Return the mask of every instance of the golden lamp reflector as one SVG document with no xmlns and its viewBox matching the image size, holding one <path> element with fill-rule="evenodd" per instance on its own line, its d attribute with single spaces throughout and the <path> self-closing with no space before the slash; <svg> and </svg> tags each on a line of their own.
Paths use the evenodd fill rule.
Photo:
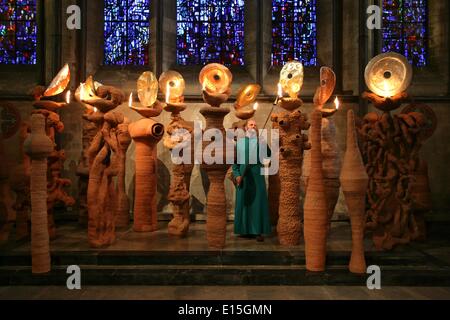
<svg viewBox="0 0 450 320">
<path fill-rule="evenodd" d="M 67 87 L 70 81 L 71 76 L 70 73 L 70 69 L 68 64 L 65 64 L 64 66 L 53 80 L 47 89 L 44 93 L 45 98 L 46 97 L 55 96 L 63 92 Z"/>
<path fill-rule="evenodd" d="M 137 82 L 137 89 L 138 97 L 143 107 L 150 107 L 154 105 L 157 99 L 158 89 L 158 81 L 155 76 L 152 72 L 144 72 L 139 78 Z"/>
<path fill-rule="evenodd" d="M 169 71 L 162 73 L 159 79 L 159 87 L 163 94 L 166 95 L 169 88 L 169 102 L 178 102 L 179 98 L 183 96 L 185 88 L 185 81 L 181 74 L 175 71 Z"/>
<path fill-rule="evenodd" d="M 237 95 L 236 103 L 236 107 L 237 109 L 245 107 L 255 102 L 255 101 L 261 90 L 261 86 L 257 84 L 250 84 L 240 89 L 240 90 Z"/>
<path fill-rule="evenodd" d="M 392 97 L 407 90 L 411 83 L 413 71 L 411 66 L 405 57 L 397 53 L 385 53 L 377 56 L 370 61 L 365 70 L 365 80 L 368 87 L 372 92 L 382 97 Z"/>
<path fill-rule="evenodd" d="M 205 66 L 201 71 L 199 77 L 199 81 L 203 89 L 211 93 L 220 94 L 225 93 L 231 87 L 233 77 L 231 72 L 228 68 L 221 64 L 216 63 L 212 63 Z"/>
<path fill-rule="evenodd" d="M 282 70 L 280 74 L 280 83 L 284 91 L 288 93 L 291 98 L 298 98 L 298 95 L 302 88 L 303 84 L 304 75 L 304 71 L 303 64 L 297 61 L 293 61 L 286 63 Z"/>
</svg>

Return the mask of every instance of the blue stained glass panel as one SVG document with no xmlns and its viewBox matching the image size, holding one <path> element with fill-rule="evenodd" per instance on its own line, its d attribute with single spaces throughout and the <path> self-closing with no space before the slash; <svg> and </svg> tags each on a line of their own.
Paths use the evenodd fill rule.
<svg viewBox="0 0 450 320">
<path fill-rule="evenodd" d="M 244 0 L 177 0 L 177 63 L 180 65 L 202 65 L 210 63 L 217 62 L 227 65 L 244 65 Z"/>
<path fill-rule="evenodd" d="M 104 63 L 107 65 L 149 65 L 150 24 L 150 0 L 105 0 L 104 5 Z"/>
<path fill-rule="evenodd" d="M 426 66 L 428 62 L 428 4 L 426 0 L 383 0 L 383 27 L 382 31 L 383 39 L 383 52 L 396 52 L 404 55 L 413 66 L 420 67 Z"/>
<path fill-rule="evenodd" d="M 36 4 L 36 0 L 0 0 L 0 64 L 27 65 L 35 65 L 37 61 L 37 23 L 36 19 L 37 13 Z"/>
<path fill-rule="evenodd" d="M 287 62 L 293 60 L 301 61 L 306 66 L 317 66 L 317 23 L 316 0 L 272 0 L 272 66 L 282 66 Z"/>
</svg>

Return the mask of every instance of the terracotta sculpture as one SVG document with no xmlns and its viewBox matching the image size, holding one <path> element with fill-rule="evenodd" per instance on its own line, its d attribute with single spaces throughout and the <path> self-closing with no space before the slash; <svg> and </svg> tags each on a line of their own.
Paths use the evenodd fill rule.
<svg viewBox="0 0 450 320">
<path fill-rule="evenodd" d="M 136 145 L 136 154 L 135 158 L 136 168 L 135 193 L 134 210 L 134 224 L 133 229 L 137 232 L 152 232 L 158 230 L 157 209 L 156 197 L 157 193 L 157 151 L 156 146 L 162 138 L 164 134 L 164 126 L 150 118 L 159 116 L 162 112 L 164 105 L 157 100 L 158 82 L 152 72 L 144 72 L 138 80 L 138 91 L 139 99 L 144 107 L 131 107 L 145 118 L 129 125 L 130 134 Z"/>
<path fill-rule="evenodd" d="M 326 67 L 322 67 L 320 73 L 321 84 L 314 97 L 314 104 L 317 110 L 321 111 L 323 116 L 322 125 L 322 148 L 323 170 L 326 192 L 328 207 L 329 226 L 340 194 L 340 184 L 339 179 L 341 164 L 339 148 L 337 144 L 336 133 L 336 128 L 333 116 L 339 108 L 338 100 L 335 101 L 336 105 L 336 109 L 325 109 L 324 106 L 330 98 L 334 91 L 336 82 L 336 77 L 332 69 Z M 309 176 L 311 152 L 306 152 L 303 167 L 303 187 L 306 191 L 307 181 Z"/>
<path fill-rule="evenodd" d="M 408 97 L 407 92 L 401 91 L 408 87 L 412 76 L 412 69 L 407 60 L 398 54 L 384 54 L 373 59 L 366 69 L 366 80 L 368 84 L 377 93 L 365 93 L 364 97 L 372 102 L 377 109 L 383 111 L 382 116 L 372 112 L 365 116 L 359 132 L 364 142 L 363 153 L 369 179 L 367 221 L 367 228 L 373 232 L 373 240 L 377 249 L 391 250 L 396 244 L 407 244 L 417 236 L 413 212 L 413 201 L 411 191 L 413 174 L 420 168 L 419 153 L 422 142 L 420 137 L 427 129 L 427 118 L 425 114 L 417 112 L 391 115 L 391 111 L 396 110 Z"/>
<path fill-rule="evenodd" d="M 126 157 L 127 151 L 131 143 L 131 137 L 129 131 L 129 126 L 128 119 L 124 118 L 124 123 L 117 124 L 117 143 L 115 155 L 118 167 L 117 178 L 117 183 L 115 193 L 117 196 L 117 205 L 115 208 L 115 224 L 117 228 L 125 228 L 129 226 L 130 222 L 130 202 L 126 190 L 125 180 L 126 172 Z"/>
<path fill-rule="evenodd" d="M 206 171 L 210 182 L 210 186 L 207 196 L 207 238 L 209 247 L 219 249 L 225 248 L 226 238 L 226 226 L 227 222 L 225 190 L 224 181 L 228 168 L 226 164 L 226 142 L 224 141 L 223 149 L 216 151 L 215 157 L 223 159 L 223 164 L 209 164 L 203 163 L 201 167 Z M 228 100 L 231 92 L 232 75 L 228 68 L 219 64 L 211 64 L 204 67 L 200 73 L 199 80 L 203 87 L 203 99 L 209 106 L 201 108 L 200 113 L 206 118 L 206 125 L 205 130 L 213 129 L 220 130 L 225 138 L 225 129 L 223 125 L 224 117 L 231 111 L 227 108 L 219 107 Z M 203 145 L 203 151 L 211 143 L 204 140 Z"/>
<path fill-rule="evenodd" d="M 30 192 L 30 180 L 31 162 L 29 157 L 25 154 L 24 145 L 25 141 L 30 133 L 31 129 L 28 123 L 22 122 L 20 129 L 20 153 L 19 151 L 20 159 L 18 165 L 13 168 L 10 178 L 11 186 L 16 195 L 16 199 L 13 208 L 16 212 L 16 240 L 19 241 L 28 239 L 30 235 L 29 224 L 29 219 L 31 207 Z"/>
<path fill-rule="evenodd" d="M 365 170 L 358 144 L 355 126 L 355 118 L 354 113 L 351 109 L 348 113 L 347 130 L 347 146 L 340 179 L 346 202 L 351 222 L 352 236 L 352 251 L 349 269 L 352 273 L 364 274 L 367 270 L 366 266 L 364 248 L 365 211 L 366 196 L 369 179 Z"/>
<path fill-rule="evenodd" d="M 193 122 L 187 122 L 181 116 L 181 112 L 186 109 L 183 96 L 185 85 L 183 77 L 177 72 L 173 71 L 169 71 L 162 74 L 159 81 L 160 89 L 166 97 L 166 102 L 165 111 L 171 113 L 171 121 L 167 128 L 167 134 L 164 140 L 164 146 L 172 151 L 176 147 L 189 147 L 185 143 L 189 143 L 191 148 L 191 163 L 185 163 L 173 164 L 172 171 L 172 178 L 168 198 L 172 205 L 173 211 L 173 217 L 168 226 L 168 231 L 170 235 L 184 237 L 188 234 L 190 223 L 190 196 L 189 192 L 191 176 L 193 168 L 193 134 L 194 126 Z"/>
<path fill-rule="evenodd" d="M 427 162 L 420 157 L 420 151 L 421 145 L 433 135 L 437 127 L 437 116 L 431 107 L 427 105 L 419 103 L 414 103 L 407 106 L 402 110 L 401 114 L 416 114 L 413 112 L 418 112 L 423 114 L 427 120 L 427 127 L 421 131 L 418 137 L 418 142 L 415 146 L 413 153 L 416 157 L 417 161 L 413 174 L 413 178 L 411 182 L 411 191 L 413 218 L 411 222 L 412 239 L 422 241 L 426 239 L 427 235 L 425 220 L 425 214 L 430 213 L 432 209 L 432 201 Z"/>
<path fill-rule="evenodd" d="M 305 243 L 306 267 L 308 271 L 321 272 L 325 270 L 326 262 L 326 246 L 328 223 L 328 207 L 324 177 L 323 172 L 323 165 L 321 145 L 321 134 L 322 114 L 318 109 L 312 113 L 311 122 L 312 126 L 311 131 L 311 145 L 312 143 L 311 156 L 310 175 L 307 188 L 304 207 L 304 223 Z"/>
<path fill-rule="evenodd" d="M 55 143 L 56 135 L 62 133 L 64 129 L 64 125 L 56 112 L 62 108 L 67 106 L 70 101 L 62 102 L 56 102 L 50 99 L 64 92 L 70 81 L 70 71 L 67 63 L 54 79 L 47 89 L 39 86 L 34 89 L 34 101 L 33 106 L 37 109 L 32 112 L 34 114 L 40 114 L 45 117 L 46 129 L 46 133 L 51 140 Z M 49 235 L 51 240 L 56 238 L 56 228 L 54 220 L 54 215 L 53 211 L 56 204 L 61 203 L 67 207 L 75 205 L 75 199 L 68 195 L 64 189 L 71 184 L 70 180 L 62 178 L 61 172 L 64 167 L 64 163 L 66 159 L 64 151 L 59 149 L 55 144 L 55 148 L 48 158 L 48 177 L 49 179 L 47 187 L 48 191 L 47 201 L 48 217 L 48 227 Z M 70 92 L 68 92 L 69 98 L 70 100 Z"/>
<path fill-rule="evenodd" d="M 301 63 L 297 62 L 290 62 L 282 69 L 280 83 L 284 83 L 283 89 L 290 94 L 290 98 L 285 98 L 279 99 L 279 106 L 286 111 L 272 115 L 273 129 L 279 129 L 280 141 L 280 166 L 279 170 L 280 192 L 280 197 L 282 197 L 279 202 L 279 216 L 277 230 L 280 244 L 286 246 L 294 246 L 299 244 L 302 231 L 300 216 L 300 178 L 302 174 L 302 165 L 304 150 L 309 150 L 311 146 L 308 141 L 308 136 L 302 133 L 303 130 L 309 130 L 310 125 L 307 120 L 307 117 L 298 110 L 304 103 L 298 97 L 303 81 L 303 67 Z"/>
<path fill-rule="evenodd" d="M 13 202 L 10 187 L 9 172 L 6 159 L 6 155 L 4 151 L 3 136 L 0 131 L 0 155 L 3 162 L 0 168 L 0 243 L 5 242 L 9 239 L 9 236 L 12 224 L 13 218 Z"/>
<path fill-rule="evenodd" d="M 85 106 L 83 117 L 82 142 L 82 153 L 77 167 L 78 185 L 78 200 L 79 222 L 80 226 L 87 226 L 88 222 L 88 212 L 87 199 L 89 176 L 89 162 L 88 151 L 93 139 L 101 128 L 101 124 L 96 124 L 88 120 L 89 116 L 95 112 L 94 107 L 81 101 L 80 95 L 87 98 L 95 95 L 95 91 L 102 85 L 94 81 L 92 76 L 90 76 L 83 85 L 78 88 L 75 94 L 76 100 Z"/>
<path fill-rule="evenodd" d="M 114 243 L 116 238 L 115 231 L 116 210 L 119 206 L 119 196 L 114 183 L 114 177 L 117 177 L 122 169 L 124 153 L 121 147 L 121 130 L 119 126 L 124 124 L 126 120 L 122 113 L 113 110 L 125 100 L 123 92 L 116 88 L 108 86 L 86 87 L 86 84 L 82 84 L 76 96 L 79 101 L 92 107 L 95 111 L 87 113 L 83 117 L 94 125 L 98 130 L 91 142 L 86 154 L 89 166 L 89 177 L 87 189 L 88 224 L 88 238 L 90 246 L 94 248 L 105 247 Z"/>
<path fill-rule="evenodd" d="M 54 149 L 54 144 L 46 134 L 46 120 L 44 116 L 39 114 L 34 114 L 32 117 L 32 123 L 31 134 L 25 142 L 25 150 L 32 160 L 31 171 L 31 184 L 30 188 L 31 192 L 31 205 L 32 209 L 31 218 L 31 241 L 32 273 L 46 273 L 51 270 L 49 242 L 47 204 L 47 158 Z"/>
</svg>

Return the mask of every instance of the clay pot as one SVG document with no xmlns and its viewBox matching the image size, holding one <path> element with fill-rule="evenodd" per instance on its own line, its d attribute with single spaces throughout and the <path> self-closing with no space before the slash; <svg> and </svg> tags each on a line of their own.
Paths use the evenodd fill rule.
<svg viewBox="0 0 450 320">
<path fill-rule="evenodd" d="M 349 269 L 352 273 L 356 273 L 361 274 L 366 273 L 366 265 L 364 251 L 365 206 L 366 202 L 366 195 L 369 181 L 358 145 L 355 127 L 355 116 L 351 109 L 348 113 L 347 142 L 347 149 L 345 155 L 340 179 L 351 221 L 352 235 L 352 251 Z"/>
<path fill-rule="evenodd" d="M 321 272 L 325 270 L 326 264 L 326 244 L 328 224 L 328 206 L 323 171 L 323 166 L 321 146 L 321 138 L 322 116 L 321 112 L 317 110 L 313 112 L 311 122 L 312 126 L 311 133 L 311 145 L 312 143 L 310 173 L 304 207 L 304 225 L 305 241 L 306 267 L 308 271 Z"/>
<path fill-rule="evenodd" d="M 156 181 L 157 177 L 157 144 L 162 138 L 164 134 L 164 126 L 151 119 L 143 119 L 129 125 L 129 129 L 131 137 L 134 141 L 136 146 L 136 155 L 135 159 L 136 167 L 135 195 L 134 214 L 134 224 L 133 229 L 137 232 L 151 232 L 156 231 L 158 227 L 157 222 L 157 205 L 156 201 L 157 189 L 157 185 Z"/>
<path fill-rule="evenodd" d="M 35 113 L 32 117 L 32 127 L 31 135 L 26 139 L 24 147 L 26 152 L 32 160 L 31 179 L 31 205 L 32 209 L 31 220 L 31 240 L 32 270 L 33 273 L 46 273 L 51 270 L 47 213 L 47 158 L 54 149 L 54 144 L 46 134 L 45 129 L 45 120 L 44 116 Z"/>
</svg>

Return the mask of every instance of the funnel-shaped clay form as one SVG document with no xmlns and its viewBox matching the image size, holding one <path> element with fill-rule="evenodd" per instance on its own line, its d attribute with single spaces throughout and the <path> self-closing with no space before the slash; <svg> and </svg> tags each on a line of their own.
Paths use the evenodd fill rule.
<svg viewBox="0 0 450 320">
<path fill-rule="evenodd" d="M 305 241 L 306 267 L 308 271 L 321 272 L 325 270 L 326 262 L 326 245 L 328 222 L 328 209 L 322 164 L 321 136 L 322 118 L 322 113 L 317 110 L 313 112 L 311 122 L 312 126 L 311 133 L 311 145 L 312 143 L 310 173 L 304 207 L 304 227 Z"/>
<path fill-rule="evenodd" d="M 369 179 L 367 174 L 357 142 L 355 126 L 355 118 L 354 113 L 351 109 L 348 113 L 347 144 L 347 148 L 344 160 L 340 179 L 351 221 L 352 235 L 352 253 L 349 268 L 351 272 L 361 274 L 366 273 L 366 266 L 364 250 L 365 202 Z"/>
</svg>

